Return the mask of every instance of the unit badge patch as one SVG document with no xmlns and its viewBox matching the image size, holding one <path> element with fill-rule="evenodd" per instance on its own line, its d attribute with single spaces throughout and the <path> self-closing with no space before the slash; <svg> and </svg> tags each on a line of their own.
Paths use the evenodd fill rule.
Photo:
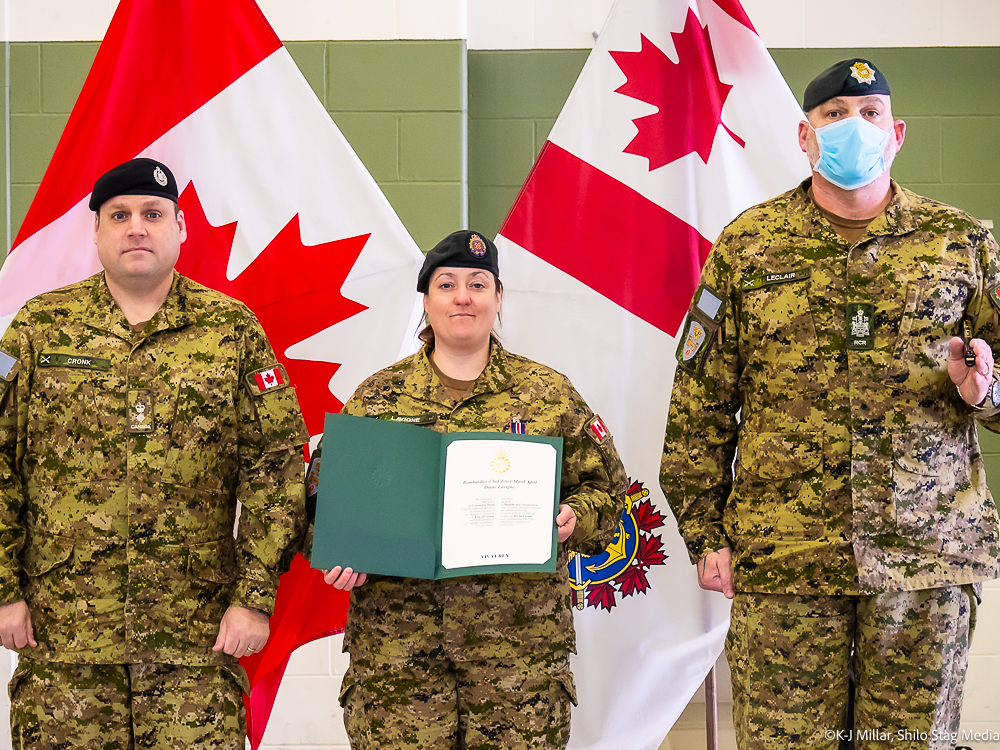
<svg viewBox="0 0 1000 750">
<path fill-rule="evenodd" d="M 665 525 L 664 517 L 648 499 L 649 491 L 641 482 L 629 480 L 630 484 L 627 494 L 627 503 L 613 540 L 602 553 L 591 556 L 582 556 L 575 552 L 570 553 L 568 565 L 573 606 L 582 611 L 586 606 L 611 612 L 617 603 L 617 596 L 631 596 L 646 593 L 651 586 L 646 574 L 653 565 L 664 565 L 667 555 L 663 552 L 662 537 L 651 532 Z"/>
<path fill-rule="evenodd" d="M 874 348 L 874 335 L 873 331 L 874 311 L 874 305 L 869 303 L 852 303 L 847 305 L 846 312 L 847 317 L 846 324 L 847 341 L 846 348 L 850 350 L 869 350 Z"/>
<path fill-rule="evenodd" d="M 151 433 L 155 426 L 152 391 L 145 389 L 130 389 L 127 394 L 128 422 L 128 433 Z"/>
<path fill-rule="evenodd" d="M 694 373 L 699 372 L 709 347 L 724 318 L 725 312 L 725 302 L 723 297 L 703 283 L 696 291 L 682 333 L 676 354 L 679 364 Z"/>
<path fill-rule="evenodd" d="M 693 359 L 705 341 L 706 335 L 705 329 L 697 320 L 692 320 L 689 325 L 687 333 L 684 340 L 684 346 L 682 354 L 682 359 L 686 361 Z"/>
</svg>

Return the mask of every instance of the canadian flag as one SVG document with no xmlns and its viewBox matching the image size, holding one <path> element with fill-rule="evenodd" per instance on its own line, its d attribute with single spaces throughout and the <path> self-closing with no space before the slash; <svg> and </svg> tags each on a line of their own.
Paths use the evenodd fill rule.
<svg viewBox="0 0 1000 750">
<path fill-rule="evenodd" d="M 413 282 L 423 258 L 378 187 L 335 126 L 253 0 L 121 0 L 10 256 L 0 270 L 0 332 L 24 301 L 36 294 L 83 279 L 101 270 L 93 241 L 94 214 L 86 208 L 94 180 L 109 168 L 140 155 L 165 162 L 175 174 L 189 231 L 177 267 L 180 272 L 243 301 L 255 312 L 298 394 L 311 435 L 321 432 L 324 412 L 337 412 L 362 379 L 413 350 L 413 333 L 421 310 Z M 282 580 L 267 649 L 243 661 L 254 687 L 249 702 L 253 747 L 259 745 L 290 650 L 309 640 L 343 630 L 348 597 L 324 584 L 300 557 Z M 259 374 L 260 387 L 273 387 L 282 376 L 277 371 Z"/>
<path fill-rule="evenodd" d="M 268 390 L 284 383 L 279 368 L 272 368 L 255 374 L 255 379 L 260 390 Z"/>
<path fill-rule="evenodd" d="M 810 173 L 807 162 L 797 145 L 796 128 L 803 115 L 738 0 L 617 0 L 585 66 L 497 238 L 505 298 L 502 336 L 508 348 L 564 371 L 608 425 L 630 477 L 629 504 L 614 541 L 602 555 L 570 560 L 579 654 L 573 662 L 581 707 L 573 714 L 571 748 L 655 750 L 719 657 L 728 624 L 728 603 L 721 594 L 702 592 L 659 485 L 659 465 L 675 363 L 676 337 L 711 245 L 723 227 L 745 208 L 791 188 Z"/>
</svg>

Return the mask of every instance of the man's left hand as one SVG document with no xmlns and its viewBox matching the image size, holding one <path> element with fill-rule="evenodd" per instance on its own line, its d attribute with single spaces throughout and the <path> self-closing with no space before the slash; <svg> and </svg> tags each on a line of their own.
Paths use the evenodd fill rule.
<svg viewBox="0 0 1000 750">
<path fill-rule="evenodd" d="M 963 400 L 970 405 L 978 405 L 986 398 L 993 374 L 993 353 L 989 345 L 981 339 L 972 339 L 970 343 L 976 355 L 976 366 L 969 368 L 965 363 L 965 348 L 963 339 L 954 336 L 950 341 L 950 356 L 948 362 L 948 372 L 951 379 L 956 385 Z"/>
<path fill-rule="evenodd" d="M 269 637 L 269 617 L 259 610 L 234 606 L 230 606 L 222 619 L 217 640 L 212 651 L 222 651 L 237 658 L 262 650 Z"/>
<path fill-rule="evenodd" d="M 575 512 L 569 505 L 561 504 L 559 507 L 559 511 L 556 517 L 556 522 L 558 529 L 558 542 L 565 542 L 572 534 L 575 529 L 577 518 Z"/>
</svg>

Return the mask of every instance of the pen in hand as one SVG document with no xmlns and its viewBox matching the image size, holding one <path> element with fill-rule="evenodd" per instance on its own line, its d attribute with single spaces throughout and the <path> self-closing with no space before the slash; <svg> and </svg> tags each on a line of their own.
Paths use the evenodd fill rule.
<svg viewBox="0 0 1000 750">
<path fill-rule="evenodd" d="M 971 321 L 966 317 L 962 322 L 962 337 L 965 350 L 964 359 L 967 368 L 972 368 L 976 366 L 976 354 L 971 344 L 972 334 L 972 328 Z"/>
</svg>

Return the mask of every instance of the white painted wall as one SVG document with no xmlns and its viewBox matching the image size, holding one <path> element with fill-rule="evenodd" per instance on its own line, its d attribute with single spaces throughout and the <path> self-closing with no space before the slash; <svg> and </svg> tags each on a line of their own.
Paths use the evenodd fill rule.
<svg viewBox="0 0 1000 750">
<path fill-rule="evenodd" d="M 585 48 L 593 45 L 593 34 L 599 32 L 614 0 L 293 0 L 257 0 L 281 40 L 422 39 L 467 39 L 469 49 L 534 49 Z M 838 0 L 743 0 L 744 6 L 767 47 L 1000 46 L 1000 0 L 865 0 L 856 4 Z M 119 0 L 5 0 L 10 21 L 4 37 L 12 41 L 101 40 Z"/>
<path fill-rule="evenodd" d="M 262 10 L 282 40 L 413 39 L 467 39 L 469 49 L 589 48 L 614 0 L 294 0 L 258 0 Z M 743 0 L 743 4 L 767 47 L 972 46 L 1000 46 L 1000 0 L 869 0 L 851 4 L 840 0 Z M 340 652 L 341 637 L 320 640 L 299 650 L 290 661 L 264 741 L 267 750 L 349 750 L 336 698 L 348 659 Z M 117 0 L 4 0 L 3 39 L 11 41 L 101 40 L 117 4 Z M 972 731 L 1000 731 L 1000 582 L 987 585 L 986 600 L 981 608 L 967 680 L 963 728 Z M 0 691 L 0 750 L 10 749 L 7 691 Z M 10 654 L 0 649 L 0 684 L 10 677 Z M 730 695 L 726 670 L 721 670 L 720 696 Z"/>
</svg>

